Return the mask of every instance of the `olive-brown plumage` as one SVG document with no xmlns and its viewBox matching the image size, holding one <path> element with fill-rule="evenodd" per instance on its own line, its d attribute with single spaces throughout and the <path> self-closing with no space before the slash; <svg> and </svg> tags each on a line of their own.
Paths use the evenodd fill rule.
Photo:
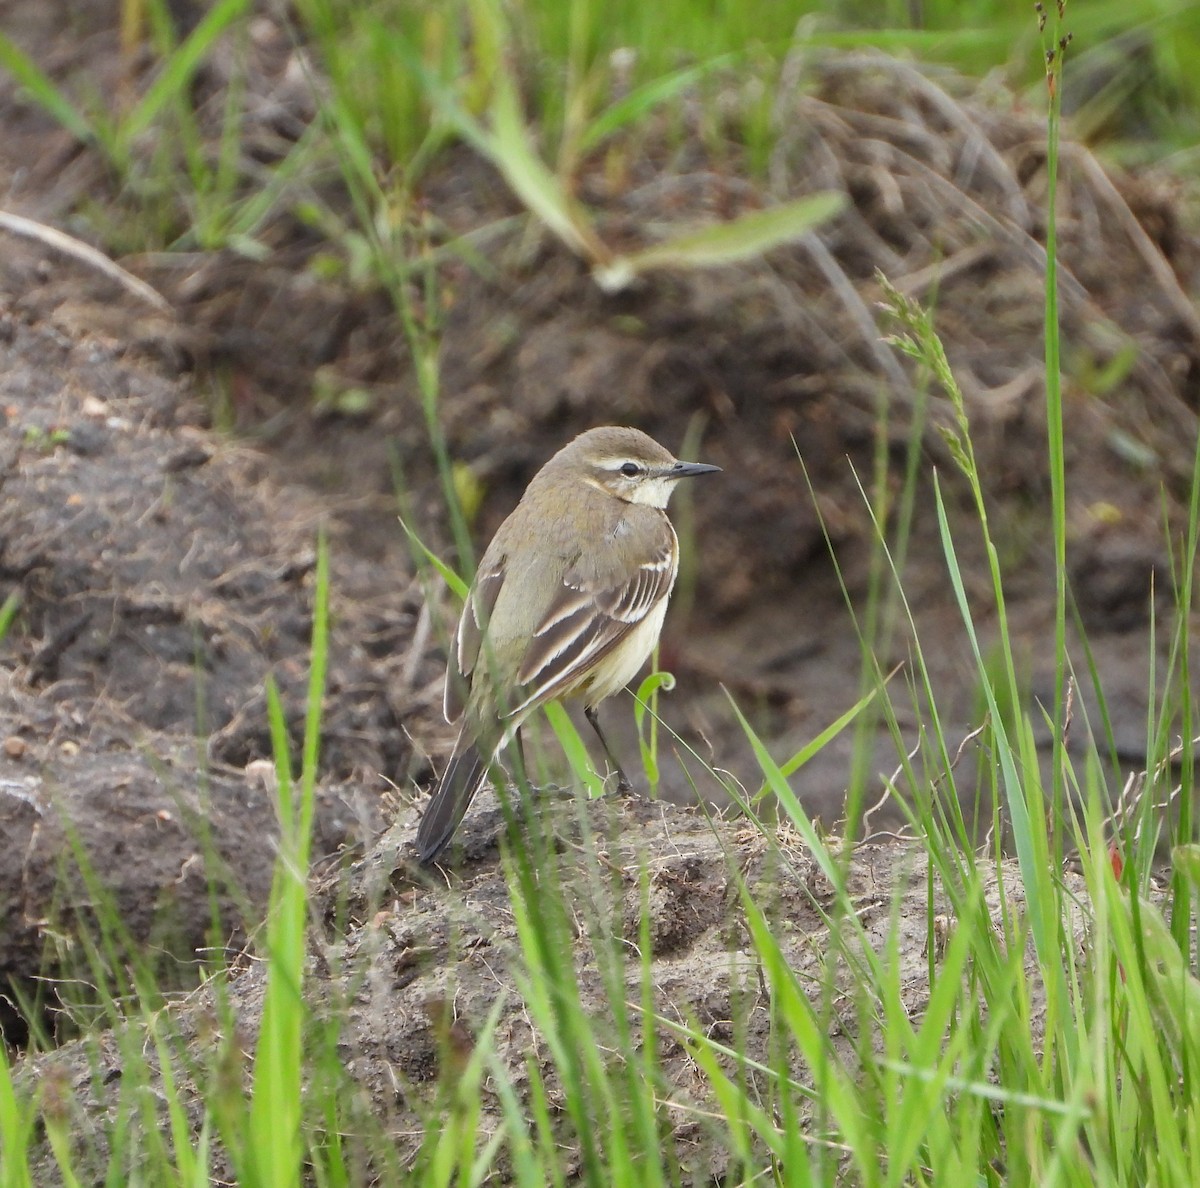
<svg viewBox="0 0 1200 1188">
<path fill-rule="evenodd" d="M 681 462 L 645 434 L 630 428 L 604 427 L 581 434 L 552 457 L 533 478 L 516 508 L 499 528 L 482 559 L 455 634 L 447 676 L 444 708 L 448 722 L 462 722 L 454 753 L 417 829 L 419 860 L 430 863 L 444 850 L 492 765 L 531 711 L 545 702 L 578 697 L 612 760 L 594 708 L 629 683 L 655 647 L 678 569 L 678 541 L 664 508 L 678 479 L 719 470 L 715 466 Z M 613 759 L 623 788 L 629 784 Z"/>
</svg>

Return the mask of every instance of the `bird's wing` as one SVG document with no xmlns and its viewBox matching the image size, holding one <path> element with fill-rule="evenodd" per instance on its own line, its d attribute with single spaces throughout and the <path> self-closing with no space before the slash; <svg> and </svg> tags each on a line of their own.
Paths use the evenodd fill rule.
<svg viewBox="0 0 1200 1188">
<path fill-rule="evenodd" d="M 662 530 L 639 563 L 631 570 L 627 556 L 614 571 L 606 572 L 584 564 L 582 559 L 567 570 L 560 588 L 534 632 L 516 677 L 524 695 L 509 717 L 566 693 L 610 653 L 671 591 L 676 576 L 678 549 L 675 535 L 666 516 L 662 516 Z"/>
<path fill-rule="evenodd" d="M 501 555 L 493 560 L 486 555 L 475 579 L 465 604 L 452 642 L 444 695 L 444 714 L 447 722 L 455 722 L 461 715 L 464 709 L 471 676 L 478 661 L 484 633 L 489 618 L 495 606 L 505 575 L 505 557 Z"/>
</svg>

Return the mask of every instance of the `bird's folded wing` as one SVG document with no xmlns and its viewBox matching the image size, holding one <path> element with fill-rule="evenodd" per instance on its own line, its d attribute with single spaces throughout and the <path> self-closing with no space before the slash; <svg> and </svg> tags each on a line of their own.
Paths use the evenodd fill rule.
<svg viewBox="0 0 1200 1188">
<path fill-rule="evenodd" d="M 455 722 L 463 712 L 471 676 L 478 661 L 486 626 L 497 600 L 505 575 L 504 560 L 502 556 L 496 564 L 478 572 L 462 612 L 451 647 L 451 662 L 448 667 L 444 697 L 444 714 L 447 722 Z"/>
<path fill-rule="evenodd" d="M 677 546 L 672 529 L 668 528 L 655 550 L 630 572 L 627 568 L 619 581 L 583 574 L 577 565 L 566 573 L 562 586 L 533 635 L 524 656 L 517 679 L 525 694 L 510 716 L 567 693 L 598 664 L 671 592 L 677 568 Z"/>
</svg>

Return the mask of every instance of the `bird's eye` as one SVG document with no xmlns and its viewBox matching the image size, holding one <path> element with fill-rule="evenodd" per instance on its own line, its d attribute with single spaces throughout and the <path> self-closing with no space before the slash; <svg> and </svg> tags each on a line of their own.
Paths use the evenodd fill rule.
<svg viewBox="0 0 1200 1188">
<path fill-rule="evenodd" d="M 635 477 L 641 473 L 641 467 L 637 464 L 633 462 L 626 462 L 620 468 L 620 473 L 629 478 Z"/>
</svg>

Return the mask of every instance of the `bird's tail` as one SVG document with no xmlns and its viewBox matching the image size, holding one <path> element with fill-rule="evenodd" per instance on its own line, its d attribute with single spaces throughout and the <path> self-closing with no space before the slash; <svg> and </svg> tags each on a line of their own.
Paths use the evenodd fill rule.
<svg viewBox="0 0 1200 1188">
<path fill-rule="evenodd" d="M 432 863 L 450 842 L 476 793 L 488 775 L 489 764 L 494 756 L 494 747 L 485 754 L 464 728 L 456 744 L 454 752 L 437 788 L 418 826 L 417 837 L 418 860 L 422 865 Z"/>
</svg>

